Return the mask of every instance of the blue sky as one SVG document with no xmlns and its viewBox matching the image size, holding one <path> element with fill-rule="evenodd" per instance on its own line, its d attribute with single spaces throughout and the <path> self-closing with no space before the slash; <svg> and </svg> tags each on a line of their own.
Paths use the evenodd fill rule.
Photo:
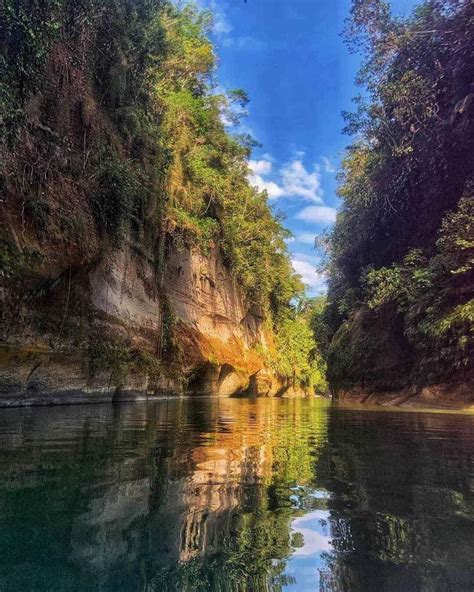
<svg viewBox="0 0 474 592">
<path fill-rule="evenodd" d="M 325 290 L 325 279 L 317 273 L 318 257 L 313 247 L 315 236 L 333 224 L 338 205 L 335 174 L 344 149 L 351 140 L 341 132 L 344 125 L 341 111 L 353 109 L 351 99 L 357 92 L 354 82 L 361 58 L 350 53 L 340 36 L 350 5 L 349 0 L 232 0 L 199 0 L 198 4 L 210 8 L 215 15 L 213 33 L 219 58 L 218 81 L 223 88 L 244 88 L 250 97 L 249 114 L 242 125 L 263 145 L 254 151 L 251 163 L 253 170 L 252 183 L 268 191 L 273 207 L 286 215 L 285 225 L 295 236 L 288 244 L 294 266 L 314 295 Z M 415 0 L 393 0 L 392 5 L 395 13 L 408 14 L 415 4 Z"/>
</svg>

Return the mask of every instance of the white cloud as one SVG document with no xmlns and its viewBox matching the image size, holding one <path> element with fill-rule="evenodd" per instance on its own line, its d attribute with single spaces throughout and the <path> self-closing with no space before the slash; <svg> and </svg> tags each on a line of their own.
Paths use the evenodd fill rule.
<svg viewBox="0 0 474 592">
<path fill-rule="evenodd" d="M 315 266 L 319 264 L 321 262 L 321 258 L 313 253 L 311 254 L 296 252 L 294 252 L 293 255 L 295 259 L 303 261 L 308 262 Z"/>
<path fill-rule="evenodd" d="M 234 37 L 228 36 L 223 39 L 223 45 L 228 48 L 232 47 L 233 49 L 254 51 L 265 49 L 267 44 L 263 41 L 254 37 L 248 36 L 242 36 Z"/>
<path fill-rule="evenodd" d="M 229 21 L 223 6 L 218 4 L 217 0 L 195 0 L 198 7 L 203 10 L 209 10 L 212 14 L 212 32 L 218 37 L 224 38 L 231 32 L 233 28 Z"/>
<path fill-rule="evenodd" d="M 213 32 L 217 35 L 225 35 L 229 34 L 232 30 L 232 26 L 228 22 L 224 14 L 221 11 L 220 13 L 214 13 Z"/>
<path fill-rule="evenodd" d="M 254 174 L 261 175 L 265 175 L 270 173 L 272 169 L 272 162 L 265 158 L 265 155 L 264 158 L 260 160 L 249 160 L 249 167 Z"/>
<path fill-rule="evenodd" d="M 299 243 L 311 245 L 314 245 L 316 236 L 314 233 L 297 233 L 295 237 L 295 241 Z"/>
<path fill-rule="evenodd" d="M 250 36 L 232 36 L 233 27 L 229 20 L 227 12 L 228 8 L 225 3 L 220 0 L 195 0 L 200 8 L 208 10 L 212 13 L 213 20 L 212 27 L 212 31 L 220 43 L 225 47 L 232 48 L 236 50 L 258 51 L 266 48 L 267 44 L 263 40 Z"/>
<path fill-rule="evenodd" d="M 241 122 L 240 121 L 238 128 L 239 133 L 242 134 L 246 134 L 252 137 L 253 138 L 255 138 L 255 133 L 251 127 Z"/>
<path fill-rule="evenodd" d="M 300 211 L 296 216 L 297 219 L 302 220 L 306 222 L 317 223 L 334 223 L 336 219 L 337 211 L 336 209 L 331 207 L 325 206 L 309 206 Z"/>
<path fill-rule="evenodd" d="M 263 178 L 272 173 L 272 159 L 267 154 L 260 160 L 251 160 L 248 165 L 251 170 L 249 177 L 250 183 L 259 189 L 268 191 L 269 197 L 275 198 L 284 196 L 290 198 L 299 198 L 317 203 L 322 203 L 322 190 L 319 170 L 316 165 L 313 171 L 307 170 L 303 162 L 304 153 L 298 152 L 293 159 L 278 170 L 276 174 L 276 181 Z"/>
<path fill-rule="evenodd" d="M 293 556 L 295 557 L 319 555 L 322 551 L 326 551 L 332 548 L 330 537 L 323 533 L 320 525 L 320 520 L 327 520 L 330 512 L 326 511 L 317 510 L 304 516 L 296 518 L 292 523 L 292 530 L 303 535 L 304 546 L 294 549 Z"/>
<path fill-rule="evenodd" d="M 233 127 L 234 125 L 234 121 L 227 116 L 226 113 L 222 112 L 220 114 L 220 118 L 223 125 L 227 128 Z"/>
<path fill-rule="evenodd" d="M 262 178 L 272 172 L 272 162 L 265 158 L 259 160 L 250 160 L 248 164 L 249 164 L 250 173 L 248 179 L 251 185 L 256 187 L 261 191 L 267 191 L 269 198 L 277 198 L 283 196 L 283 190 L 276 182 Z"/>
<path fill-rule="evenodd" d="M 322 193 L 320 175 L 317 167 L 311 172 L 306 169 L 303 163 L 301 153 L 298 157 L 283 167 L 280 172 L 282 178 L 285 196 L 296 196 L 322 204 Z"/>
<path fill-rule="evenodd" d="M 268 193 L 268 197 L 275 199 L 283 195 L 282 188 L 275 183 L 275 182 L 263 180 L 260 176 L 256 176 L 251 182 L 261 191 L 265 191 Z"/>
<path fill-rule="evenodd" d="M 336 170 L 330 159 L 324 156 L 322 156 L 321 159 L 322 160 L 325 172 L 330 173 L 334 173 L 337 171 Z"/>
<path fill-rule="evenodd" d="M 283 196 L 282 188 L 272 181 L 268 181 L 264 179 L 261 175 L 254 174 L 250 174 L 248 178 L 251 185 L 255 187 L 260 191 L 265 191 L 268 193 L 268 197 L 274 199 Z"/>
<path fill-rule="evenodd" d="M 318 293 L 324 292 L 326 289 L 326 283 L 327 279 L 324 274 L 318 272 L 315 265 L 306 260 L 303 260 L 300 255 L 295 255 L 291 262 L 294 270 L 301 276 L 302 280 L 313 292 Z"/>
<path fill-rule="evenodd" d="M 232 26 L 229 22 L 226 14 L 224 11 L 222 6 L 218 6 L 217 0 L 208 0 L 204 2 L 205 7 L 211 10 L 213 17 L 213 31 L 216 36 L 223 37 L 227 36 L 232 30 Z"/>
</svg>

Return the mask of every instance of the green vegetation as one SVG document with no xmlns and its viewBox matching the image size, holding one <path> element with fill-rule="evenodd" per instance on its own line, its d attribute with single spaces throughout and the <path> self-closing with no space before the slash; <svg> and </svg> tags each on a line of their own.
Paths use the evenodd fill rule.
<svg viewBox="0 0 474 592">
<path fill-rule="evenodd" d="M 335 386 L 359 384 L 387 388 L 396 375 L 401 387 L 415 382 L 430 383 L 467 371 L 473 351 L 473 253 L 474 245 L 472 156 L 474 152 L 472 74 L 474 51 L 472 35 L 472 4 L 467 0 L 426 0 L 406 20 L 390 16 L 389 4 L 382 0 L 354 0 L 347 32 L 349 41 L 367 55 L 358 80 L 365 94 L 357 99 L 358 112 L 347 115 L 347 131 L 355 137 L 343 161 L 339 191 L 343 204 L 330 240 L 328 267 L 330 278 L 328 307 L 325 313 L 325 327 L 333 341 L 328 348 L 329 376 Z"/>
<path fill-rule="evenodd" d="M 99 260 L 128 240 L 140 250 L 153 254 L 159 291 L 168 249 L 196 248 L 206 255 L 216 248 L 244 292 L 250 305 L 266 319 L 278 351 L 270 356 L 274 369 L 297 384 L 324 390 L 323 365 L 315 353 L 308 316 L 300 315 L 295 306 L 305 289 L 290 265 L 285 240 L 289 236 L 279 215 L 271 210 L 266 194 L 248 184 L 248 159 L 256 140 L 239 132 L 239 119 L 244 116 L 248 98 L 242 89 L 219 93 L 215 82 L 216 54 L 208 35 L 213 16 L 189 3 L 179 7 L 167 0 L 73 0 L 50 0 L 43 2 L 7 0 L 3 23 L 1 103 L 4 134 L 0 147 L 4 167 L 2 178 L 7 191 L 5 237 L 0 237 L 5 244 L 15 243 L 7 228 L 21 227 L 22 251 L 34 248 L 43 256 L 43 275 L 53 251 L 82 264 Z M 4 266 L 18 291 L 29 269 L 10 265 L 5 254 Z M 104 357 L 129 367 L 134 354 L 114 351 Z M 172 354 L 173 337 L 167 320 L 162 353 Z"/>
<path fill-rule="evenodd" d="M 281 375 L 291 378 L 294 384 L 300 384 L 308 388 L 314 388 L 318 393 L 323 394 L 327 392 L 326 373 L 326 364 L 323 358 L 318 327 L 318 320 L 325 306 L 325 297 L 306 300 L 301 300 L 293 317 L 285 319 L 277 329 L 275 359 L 273 365 L 274 369 Z"/>
<path fill-rule="evenodd" d="M 147 179 L 136 163 L 118 160 L 115 156 L 106 157 L 100 161 L 97 171 L 97 190 L 92 197 L 92 208 L 97 227 L 103 232 L 114 238 L 121 238 L 126 226 L 133 219 L 139 219 L 142 208 L 142 202 L 147 191 Z"/>
<path fill-rule="evenodd" d="M 210 242 L 217 241 L 229 266 L 252 301 L 260 306 L 276 320 L 288 307 L 290 300 L 303 290 L 289 263 L 284 240 L 288 235 L 277 216 L 273 214 L 267 202 L 267 196 L 249 185 L 247 178 L 248 167 L 247 160 L 250 153 L 249 138 L 227 132 L 223 122 L 224 117 L 237 125 L 248 99 L 243 91 L 235 90 L 224 95 L 214 93 L 213 76 L 215 65 L 214 50 L 206 34 L 211 21 L 211 14 L 197 10 L 188 4 L 181 10 L 167 4 L 162 10 L 160 18 L 165 31 L 168 53 L 161 66 L 148 75 L 154 79 L 153 99 L 162 118 L 161 128 L 164 142 L 169 148 L 172 156 L 168 173 L 166 217 L 174 235 L 206 250 Z"/>
<path fill-rule="evenodd" d="M 90 342 L 87 353 L 88 369 L 89 378 L 93 378 L 100 372 L 110 372 L 112 380 L 119 386 L 130 372 L 138 373 L 146 373 L 152 380 L 157 378 L 161 372 L 160 363 L 156 356 L 147 351 L 135 348 L 128 347 L 122 342 L 108 340 L 106 336 L 102 336 Z"/>
<path fill-rule="evenodd" d="M 279 329 L 277 336 L 277 352 L 275 368 L 280 375 L 291 377 L 294 384 L 301 384 L 305 386 L 311 387 L 315 386 L 319 391 L 325 391 L 325 383 L 323 374 L 317 360 L 311 354 L 314 347 L 313 333 L 305 320 L 301 318 L 285 320 Z"/>
<path fill-rule="evenodd" d="M 462 199 L 456 212 L 448 214 L 443 221 L 435 253 L 428 259 L 421 250 L 413 249 L 406 255 L 401 264 L 394 264 L 390 267 L 368 271 L 367 284 L 369 297 L 368 304 L 371 309 L 377 309 L 388 303 L 394 303 L 398 313 L 404 317 L 406 335 L 419 351 L 423 371 L 436 380 L 436 373 L 451 368 L 459 369 L 468 366 L 469 347 L 474 327 L 474 299 L 467 300 L 463 297 L 458 298 L 457 291 L 474 269 L 474 201 Z"/>
</svg>

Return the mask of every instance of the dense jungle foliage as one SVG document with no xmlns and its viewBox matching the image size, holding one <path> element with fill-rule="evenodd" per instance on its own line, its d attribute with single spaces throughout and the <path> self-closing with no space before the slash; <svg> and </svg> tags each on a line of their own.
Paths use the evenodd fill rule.
<svg viewBox="0 0 474 592">
<path fill-rule="evenodd" d="M 20 252 L 15 241 L 2 237 L 2 273 L 12 286 L 17 279 L 20 293 L 22 284 L 19 280 L 52 263 L 59 252 L 70 254 L 69 268 L 95 259 L 130 238 L 154 254 L 156 269 L 163 269 L 167 249 L 193 246 L 206 253 L 217 244 L 228 267 L 241 286 L 251 304 L 265 316 L 277 344 L 284 344 L 285 353 L 265 352 L 276 370 L 307 385 L 323 384 L 323 370 L 313 353 L 314 345 L 307 323 L 298 316 L 294 303 L 305 291 L 300 279 L 292 270 L 285 244 L 288 235 L 279 216 L 270 209 L 266 196 L 248 183 L 248 157 L 255 141 L 239 132 L 239 117 L 245 113 L 246 95 L 241 89 L 220 94 L 215 78 L 216 54 L 208 35 L 213 16 L 190 5 L 179 7 L 167 0 L 6 0 L 2 18 L 2 79 L 0 89 L 3 134 L 1 146 L 3 164 L 2 177 L 7 193 L 7 217 L 12 228 L 16 219 L 22 236 L 29 230 L 34 238 Z"/>
<path fill-rule="evenodd" d="M 333 341 L 326 347 L 330 379 L 335 386 L 349 387 L 355 384 L 382 388 L 434 382 L 456 376 L 466 376 L 473 357 L 474 295 L 474 34 L 474 7 L 470 0 L 427 0 L 421 3 L 409 18 L 394 18 L 384 0 L 354 0 L 346 33 L 351 45 L 364 53 L 365 61 L 357 79 L 364 92 L 356 99 L 357 111 L 347 115 L 347 131 L 354 139 L 343 160 L 339 191 L 342 205 L 335 228 L 328 240 L 329 299 L 325 327 Z"/>
</svg>

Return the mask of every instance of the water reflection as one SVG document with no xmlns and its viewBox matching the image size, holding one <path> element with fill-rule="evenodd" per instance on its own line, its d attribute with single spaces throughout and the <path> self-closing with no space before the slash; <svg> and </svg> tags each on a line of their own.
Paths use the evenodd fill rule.
<svg viewBox="0 0 474 592">
<path fill-rule="evenodd" d="M 325 556 L 327 565 L 322 573 L 321 590 L 338 590 L 463 591 L 474 590 L 474 505 L 473 494 L 474 426 L 472 416 L 422 413 L 410 414 L 335 410 L 330 414 L 328 442 L 331 469 L 328 487 L 332 491 L 330 526 L 334 550 Z"/>
<path fill-rule="evenodd" d="M 323 401 L 237 400 L 187 399 L 144 404 L 12 410 L 0 410 L 0 590 L 109 591 L 262 591 L 473 590 L 473 446 L 472 417 L 459 415 L 382 413 L 338 409 Z"/>
</svg>

